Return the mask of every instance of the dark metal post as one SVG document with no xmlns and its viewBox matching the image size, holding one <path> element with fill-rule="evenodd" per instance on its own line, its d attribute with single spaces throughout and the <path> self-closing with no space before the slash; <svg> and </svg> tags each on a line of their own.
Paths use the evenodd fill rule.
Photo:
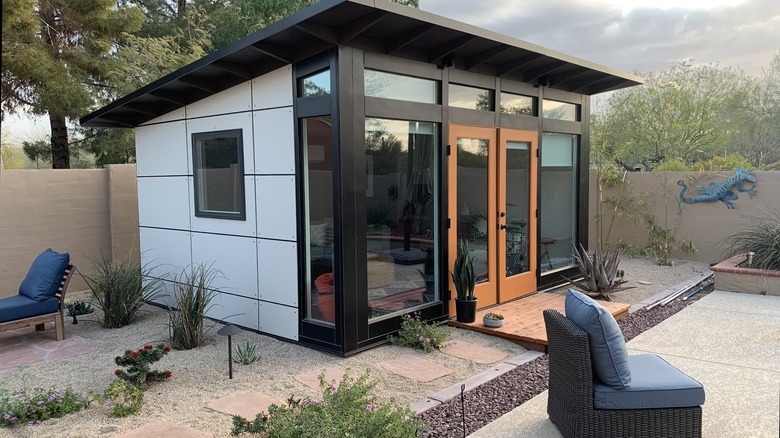
<svg viewBox="0 0 780 438">
<path fill-rule="evenodd" d="M 228 337 L 228 348 L 229 352 L 228 356 L 229 362 L 229 379 L 232 379 L 232 337 L 230 334 Z"/>
</svg>

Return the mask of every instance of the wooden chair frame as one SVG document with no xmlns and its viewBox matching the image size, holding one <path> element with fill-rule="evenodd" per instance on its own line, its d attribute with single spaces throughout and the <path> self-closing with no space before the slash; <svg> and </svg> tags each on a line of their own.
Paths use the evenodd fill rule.
<svg viewBox="0 0 780 438">
<path fill-rule="evenodd" d="M 19 328 L 34 325 L 36 331 L 41 331 L 45 330 L 45 323 L 50 322 L 55 324 L 56 332 L 56 337 L 58 341 L 64 339 L 64 322 L 65 302 L 64 298 L 69 283 L 75 270 L 73 265 L 69 264 L 61 280 L 58 290 L 54 295 L 59 301 L 59 310 L 56 312 L 33 316 L 17 320 L 0 323 L 0 332 Z"/>
</svg>

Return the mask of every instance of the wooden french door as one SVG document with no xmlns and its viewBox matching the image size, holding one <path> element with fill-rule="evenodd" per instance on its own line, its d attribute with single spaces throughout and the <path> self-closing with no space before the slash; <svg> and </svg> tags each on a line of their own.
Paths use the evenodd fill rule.
<svg viewBox="0 0 780 438">
<path fill-rule="evenodd" d="M 461 239 L 467 240 L 474 262 L 477 283 L 475 293 L 480 308 L 520 297 L 536 290 L 536 207 L 537 132 L 456 125 L 449 125 L 449 142 L 450 148 L 448 185 L 450 229 L 448 234 L 449 268 L 451 273 L 457 251 L 457 242 Z M 449 304 L 454 314 L 454 300 Z M 455 289 L 450 283 L 450 291 Z"/>
</svg>

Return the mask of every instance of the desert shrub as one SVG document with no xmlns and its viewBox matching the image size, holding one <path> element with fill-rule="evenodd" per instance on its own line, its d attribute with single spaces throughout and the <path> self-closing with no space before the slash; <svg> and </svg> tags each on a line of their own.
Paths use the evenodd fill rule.
<svg viewBox="0 0 780 438">
<path fill-rule="evenodd" d="M 164 381 L 172 376 L 172 371 L 167 371 L 151 370 L 151 364 L 158 361 L 170 351 L 170 347 L 163 344 L 159 344 L 155 346 L 148 344 L 136 350 L 126 350 L 124 354 L 115 358 L 115 363 L 120 366 L 127 369 L 116 369 L 115 374 L 117 377 L 133 385 L 138 386 L 144 389 L 146 384 L 156 381 Z"/>
<path fill-rule="evenodd" d="M 390 340 L 392 344 L 422 349 L 426 352 L 431 352 L 435 349 L 440 349 L 444 344 L 450 333 L 446 328 L 435 324 L 429 324 L 422 320 L 419 312 L 415 312 L 413 316 L 409 314 L 403 315 L 400 329 L 397 336 L 391 336 Z"/>
<path fill-rule="evenodd" d="M 611 301 L 610 293 L 632 288 L 622 285 L 628 282 L 624 279 L 624 272 L 618 269 L 623 251 L 619 248 L 610 253 L 609 251 L 602 251 L 600 244 L 597 242 L 592 255 L 587 252 L 582 244 L 578 248 L 574 246 L 574 257 L 582 279 L 578 281 L 567 279 L 570 283 L 582 289 L 591 297 Z"/>
<path fill-rule="evenodd" d="M 261 358 L 257 352 L 257 345 L 254 344 L 247 341 L 246 343 L 237 345 L 234 352 L 235 356 L 233 360 L 238 363 L 245 365 L 251 364 Z"/>
<path fill-rule="evenodd" d="M 144 401 L 144 390 L 139 387 L 121 379 L 114 379 L 103 394 L 102 401 L 107 402 L 113 406 L 112 411 L 115 416 L 120 417 L 131 415 L 139 411 Z"/>
<path fill-rule="evenodd" d="M 26 387 L 22 387 L 13 392 L 0 388 L 0 412 L 2 412 L 2 419 L 0 423 L 3 427 L 13 427 L 20 424 L 34 425 L 51 418 L 59 417 L 82 410 L 89 405 L 89 401 L 84 397 L 76 393 L 69 387 L 64 392 L 53 387 L 47 390 L 42 388 L 27 389 Z"/>
<path fill-rule="evenodd" d="M 725 256 L 729 257 L 754 252 L 751 267 L 769 270 L 780 270 L 780 207 L 775 207 L 764 211 L 763 215 L 755 215 L 750 217 L 746 224 L 740 226 L 738 230 L 724 238 L 721 243 Z"/>
<path fill-rule="evenodd" d="M 197 264 L 183 270 L 175 279 L 175 300 L 176 308 L 168 308 L 170 343 L 173 348 L 181 350 L 196 348 L 203 344 L 205 336 L 205 313 L 210 307 L 211 302 L 216 296 L 219 291 L 212 289 L 212 282 L 221 274 L 210 265 Z"/>
<path fill-rule="evenodd" d="M 90 289 L 94 304 L 102 311 L 102 316 L 98 314 L 98 320 L 104 328 L 118 328 L 132 323 L 136 318 L 138 313 L 145 301 L 153 300 L 159 293 L 159 280 L 148 277 L 152 267 L 148 265 L 142 265 L 138 262 L 129 258 L 116 262 L 110 261 L 104 257 L 92 260 L 94 271 L 92 275 L 82 276 Z"/>
<path fill-rule="evenodd" d="M 337 388 L 325 381 L 324 373 L 320 375 L 320 384 L 323 394 L 321 399 L 290 399 L 286 406 L 272 405 L 267 414 L 260 412 L 252 423 L 239 416 L 234 416 L 232 434 L 237 435 L 243 432 L 258 433 L 270 438 L 323 438 L 364 437 L 405 438 L 421 436 L 425 425 L 416 419 L 412 411 L 407 407 L 398 406 L 394 400 L 379 404 L 369 393 L 376 385 L 376 381 L 370 381 L 368 370 L 356 379 L 349 377 L 349 369 Z"/>
</svg>

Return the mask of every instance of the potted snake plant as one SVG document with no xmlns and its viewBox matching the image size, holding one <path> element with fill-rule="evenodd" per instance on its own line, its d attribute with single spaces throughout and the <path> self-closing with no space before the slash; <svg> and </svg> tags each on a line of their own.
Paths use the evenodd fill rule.
<svg viewBox="0 0 780 438">
<path fill-rule="evenodd" d="M 470 254 L 467 240 L 461 239 L 458 243 L 458 248 L 453 270 L 452 275 L 453 282 L 456 290 L 456 318 L 458 322 L 469 323 L 473 323 L 476 318 L 476 312 L 477 300 L 474 294 L 476 280 L 473 263 L 474 259 Z"/>
</svg>

